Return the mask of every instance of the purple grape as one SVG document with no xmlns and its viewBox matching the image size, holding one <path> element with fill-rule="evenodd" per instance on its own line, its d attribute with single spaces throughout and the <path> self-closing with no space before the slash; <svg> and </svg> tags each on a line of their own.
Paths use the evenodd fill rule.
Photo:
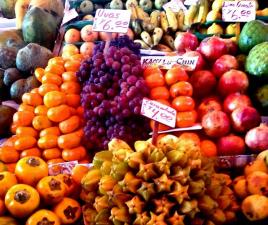
<svg viewBox="0 0 268 225">
<path fill-rule="evenodd" d="M 133 85 L 135 85 L 137 81 L 137 77 L 133 75 L 132 75 L 128 77 L 127 80 L 128 84 Z"/>
</svg>

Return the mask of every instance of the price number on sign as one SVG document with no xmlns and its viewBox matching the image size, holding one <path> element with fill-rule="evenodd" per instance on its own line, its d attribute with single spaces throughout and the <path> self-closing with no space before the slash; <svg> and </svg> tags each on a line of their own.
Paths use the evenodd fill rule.
<svg viewBox="0 0 268 225">
<path fill-rule="evenodd" d="M 224 1 L 222 7 L 222 20 L 228 22 L 246 22 L 250 21 L 255 20 L 256 14 L 255 1 Z"/>
<path fill-rule="evenodd" d="M 142 102 L 141 113 L 143 115 L 149 118 L 164 124 L 171 127 L 175 127 L 176 119 L 176 110 L 170 107 L 160 103 L 156 101 L 151 100 L 144 98 Z"/>
<path fill-rule="evenodd" d="M 98 9 L 96 12 L 93 24 L 93 30 L 96 31 L 107 32 L 126 33 L 128 29 L 131 15 L 130 11 L 126 10 L 122 10 L 102 9 Z"/>
</svg>

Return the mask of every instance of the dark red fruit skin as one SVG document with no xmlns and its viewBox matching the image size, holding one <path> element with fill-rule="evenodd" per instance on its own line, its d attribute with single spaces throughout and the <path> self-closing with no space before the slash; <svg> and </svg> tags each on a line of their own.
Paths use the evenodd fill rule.
<svg viewBox="0 0 268 225">
<path fill-rule="evenodd" d="M 226 97 L 223 103 L 223 108 L 224 112 L 228 113 L 228 114 L 235 110 L 235 109 L 240 107 L 251 106 L 252 104 L 250 99 L 247 95 L 241 94 L 238 92 L 230 94 Z"/>
<path fill-rule="evenodd" d="M 234 130 L 238 132 L 246 132 L 252 128 L 253 128 L 259 125 L 261 121 L 261 119 L 260 115 L 256 109 L 252 107 L 248 106 L 244 106 L 246 107 L 240 107 L 234 110 L 231 115 L 231 119 L 232 125 Z"/>
<path fill-rule="evenodd" d="M 196 51 L 186 51 L 183 55 L 183 56 L 190 57 L 198 57 L 197 63 L 195 69 L 192 71 L 196 71 L 203 70 L 205 68 L 206 62 L 204 59 L 204 58 L 200 52 Z"/>
<path fill-rule="evenodd" d="M 225 113 L 221 111 L 212 111 L 203 116 L 201 123 L 204 130 L 207 136 L 208 135 L 209 137 L 216 138 L 221 137 L 229 133 L 230 129 L 230 121 L 226 113 Z"/>
<path fill-rule="evenodd" d="M 175 48 L 179 53 L 184 52 L 187 50 L 195 50 L 198 46 L 198 41 L 197 36 L 189 32 L 180 32 L 176 37 L 174 42 Z"/>
<path fill-rule="evenodd" d="M 225 155 L 239 155 L 244 154 L 245 150 L 245 143 L 244 139 L 238 136 L 230 134 L 231 135 L 224 136 L 218 139 L 217 143 L 217 147 L 218 155 L 222 156 Z"/>
<path fill-rule="evenodd" d="M 226 72 L 232 69 L 238 69 L 239 67 L 239 65 L 236 58 L 234 56 L 230 55 L 224 55 L 222 56 L 216 60 L 214 64 L 213 63 L 212 71 L 215 76 L 219 78 Z"/>
<path fill-rule="evenodd" d="M 222 107 L 220 101 L 215 97 L 208 97 L 203 99 L 198 107 L 197 111 L 198 113 L 199 119 L 202 120 L 203 116 L 208 113 L 214 111 L 221 111 L 222 109 Z"/>
</svg>

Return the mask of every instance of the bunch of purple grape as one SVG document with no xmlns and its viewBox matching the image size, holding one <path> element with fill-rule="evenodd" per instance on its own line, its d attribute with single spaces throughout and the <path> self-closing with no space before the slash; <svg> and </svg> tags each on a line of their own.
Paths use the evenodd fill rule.
<svg viewBox="0 0 268 225">
<path fill-rule="evenodd" d="M 143 78 L 139 52 L 140 46 L 136 44 L 126 36 L 120 36 L 111 42 L 109 47 L 104 54 L 104 42 L 99 43 L 94 49 L 93 57 L 86 60 L 82 63 L 77 76 L 83 87 L 81 95 L 81 101 L 85 111 L 84 115 L 86 123 L 84 128 L 86 141 L 96 150 L 107 149 L 108 142 L 113 138 L 120 138 L 130 144 L 137 140 L 143 140 L 148 138 L 149 127 L 148 120 L 140 115 L 141 104 L 143 97 L 148 96 L 149 90 Z"/>
</svg>

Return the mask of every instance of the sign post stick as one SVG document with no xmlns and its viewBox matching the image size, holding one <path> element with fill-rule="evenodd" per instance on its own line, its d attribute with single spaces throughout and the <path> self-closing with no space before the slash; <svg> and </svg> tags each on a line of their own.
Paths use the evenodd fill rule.
<svg viewBox="0 0 268 225">
<path fill-rule="evenodd" d="M 157 144 L 157 140 L 159 127 L 159 122 L 155 121 L 154 120 L 154 124 L 152 138 L 152 144 L 155 145 Z"/>
</svg>

